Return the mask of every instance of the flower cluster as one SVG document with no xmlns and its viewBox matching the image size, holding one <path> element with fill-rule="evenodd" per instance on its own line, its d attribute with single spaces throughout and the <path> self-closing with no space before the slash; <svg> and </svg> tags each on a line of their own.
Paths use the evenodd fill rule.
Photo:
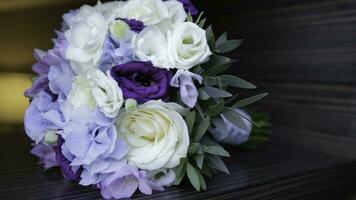
<svg viewBox="0 0 356 200">
<path fill-rule="evenodd" d="M 32 87 L 24 93 L 32 101 L 25 115 L 25 129 L 27 134 L 36 144 L 32 153 L 40 157 L 46 168 L 59 166 L 67 179 L 85 186 L 94 185 L 99 188 L 104 198 L 130 198 L 137 189 L 145 194 L 151 194 L 153 190 L 161 190 L 173 184 L 178 184 L 186 175 L 197 190 L 207 188 L 203 176 L 209 176 L 218 171 L 227 171 L 220 157 L 229 155 L 213 138 L 219 141 L 238 144 L 247 141 L 252 127 L 251 118 L 239 109 L 262 98 L 265 94 L 255 96 L 234 103 L 237 98 L 226 90 L 230 87 L 253 89 L 255 86 L 233 75 L 220 75 L 232 65 L 232 60 L 221 55 L 234 49 L 240 44 L 242 40 L 228 40 L 225 33 L 216 42 L 211 26 L 204 30 L 205 20 L 189 0 L 130 0 L 126 2 L 118 1 L 98 4 L 94 6 L 85 5 L 78 9 L 65 14 L 61 31 L 56 32 L 58 36 L 54 41 L 54 48 L 47 51 L 35 50 L 36 63 L 33 68 L 37 75 Z"/>
</svg>

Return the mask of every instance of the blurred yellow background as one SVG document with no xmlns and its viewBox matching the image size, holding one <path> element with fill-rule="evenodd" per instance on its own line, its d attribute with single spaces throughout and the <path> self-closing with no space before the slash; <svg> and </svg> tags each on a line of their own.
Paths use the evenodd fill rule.
<svg viewBox="0 0 356 200">
<path fill-rule="evenodd" d="M 51 40 L 55 35 L 54 30 L 59 29 L 62 21 L 61 16 L 70 9 L 74 9 L 85 3 L 93 5 L 97 2 L 94 0 L 0 0 L 0 96 L 0 125 L 22 124 L 24 111 L 28 105 L 28 100 L 23 96 L 24 90 L 30 87 L 32 74 L 31 67 L 34 63 L 33 54 L 33 49 L 38 48 L 44 50 L 51 48 L 52 44 Z"/>
</svg>

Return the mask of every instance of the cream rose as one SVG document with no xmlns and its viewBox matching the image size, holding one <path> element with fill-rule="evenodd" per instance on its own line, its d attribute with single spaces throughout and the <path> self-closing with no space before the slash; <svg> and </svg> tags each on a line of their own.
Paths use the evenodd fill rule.
<svg viewBox="0 0 356 200">
<path fill-rule="evenodd" d="M 98 63 L 102 54 L 102 48 L 105 37 L 107 33 L 107 23 L 102 14 L 98 13 L 94 8 L 87 5 L 83 5 L 80 9 L 78 14 L 71 20 L 71 24 L 69 29 L 64 33 L 67 40 L 69 44 L 65 53 L 65 57 L 71 62 L 71 66 L 73 70 L 76 74 L 79 74 L 97 66 Z"/>
<path fill-rule="evenodd" d="M 95 100 L 97 105 L 102 112 L 108 117 L 113 118 L 117 116 L 124 102 L 122 90 L 118 86 L 117 82 L 111 77 L 109 73 L 106 75 L 98 69 L 95 69 L 88 72 L 87 76 L 90 86 L 92 95 Z"/>
<path fill-rule="evenodd" d="M 170 17 L 169 11 L 168 10 L 166 6 L 163 2 L 162 0 L 130 0 L 118 11 L 117 16 L 121 18 L 135 19 L 138 20 L 142 21 L 145 25 L 150 25 L 157 24 Z"/>
<path fill-rule="evenodd" d="M 133 38 L 133 44 L 136 56 L 143 61 L 151 61 L 154 66 L 161 68 L 171 68 L 171 64 L 169 63 L 169 59 L 167 54 L 167 50 L 168 42 L 165 33 L 161 29 L 156 26 L 151 26 L 146 28 Z"/>
<path fill-rule="evenodd" d="M 87 74 L 82 74 L 80 75 L 75 77 L 74 81 L 72 85 L 72 89 L 68 97 L 68 102 L 72 105 L 74 109 L 78 108 L 82 106 L 87 106 L 91 108 L 95 108 L 96 104 L 96 103 L 91 91 L 91 87 L 89 82 L 87 78 Z"/>
<path fill-rule="evenodd" d="M 210 55 L 212 54 L 208 45 L 206 35 L 206 31 L 201 28 L 196 24 L 189 22 L 185 22 L 176 26 L 171 34 L 168 34 L 168 49 L 169 53 L 168 53 L 170 61 L 174 66 L 174 68 L 188 70 L 193 67 L 197 65 L 207 61 Z"/>
<path fill-rule="evenodd" d="M 142 169 L 149 170 L 165 169 L 173 168 L 179 165 L 181 158 L 186 157 L 189 144 L 189 135 L 187 126 L 182 116 L 178 112 L 184 109 L 176 103 L 165 103 L 161 101 L 150 101 L 138 106 L 137 110 L 123 112 L 118 116 L 117 126 L 119 137 L 124 138 L 129 146 L 129 151 L 127 155 L 127 158 L 130 163 Z"/>
</svg>

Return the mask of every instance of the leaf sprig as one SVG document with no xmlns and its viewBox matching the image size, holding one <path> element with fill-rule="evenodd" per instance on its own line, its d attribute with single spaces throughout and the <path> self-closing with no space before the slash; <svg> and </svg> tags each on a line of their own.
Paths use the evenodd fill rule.
<svg viewBox="0 0 356 200">
<path fill-rule="evenodd" d="M 257 95 L 244 99 L 240 99 L 238 94 L 234 94 L 229 90 L 232 88 L 253 90 L 257 88 L 255 85 L 245 80 L 233 75 L 224 74 L 224 72 L 232 67 L 237 60 L 231 59 L 223 55 L 236 49 L 243 43 L 243 39 L 233 40 L 229 40 L 226 32 L 216 39 L 212 26 L 206 27 L 206 33 L 209 46 L 213 53 L 208 62 L 192 68 L 191 71 L 200 75 L 204 78 L 203 85 L 198 86 L 199 98 L 196 107 L 185 116 L 185 120 L 188 127 L 191 140 L 188 152 L 188 157 L 181 160 L 181 164 L 175 168 L 176 177 L 176 184 L 179 184 L 186 176 L 196 190 L 205 190 L 207 187 L 204 177 L 211 177 L 218 172 L 229 173 L 229 171 L 221 157 L 229 157 L 230 155 L 223 147 L 210 138 L 209 134 L 209 129 L 214 127 L 222 131 L 227 131 L 227 128 L 222 117 L 223 116 L 232 123 L 238 127 L 246 130 L 247 128 L 244 122 L 245 118 L 233 109 L 244 108 L 260 100 L 268 95 L 267 93 Z M 265 135 L 258 132 L 258 127 L 267 127 L 257 124 L 260 122 L 266 122 L 266 120 L 262 120 L 258 118 L 258 122 L 254 122 L 254 130 L 259 133 L 252 135 L 252 139 L 262 140 L 266 140 Z M 203 18 L 203 13 L 200 14 L 195 21 L 198 25 L 203 28 L 206 22 L 206 18 Z M 189 13 L 187 21 L 194 22 L 194 18 Z M 176 98 L 177 102 L 181 102 L 177 90 Z"/>
</svg>

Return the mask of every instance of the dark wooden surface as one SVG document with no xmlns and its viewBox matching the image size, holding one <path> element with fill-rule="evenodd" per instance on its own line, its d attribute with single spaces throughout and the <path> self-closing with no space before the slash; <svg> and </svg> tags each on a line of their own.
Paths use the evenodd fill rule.
<svg viewBox="0 0 356 200">
<path fill-rule="evenodd" d="M 151 196 L 134 196 L 139 199 L 305 199 L 345 199 L 356 193 L 356 38 L 356 0 L 222 0 L 216 1 L 198 0 L 194 2 L 201 8 L 205 8 L 206 13 L 218 33 L 229 30 L 231 38 L 244 38 L 245 42 L 240 49 L 232 54 L 240 60 L 231 72 L 257 84 L 262 92 L 270 92 L 270 96 L 261 102 L 260 107 L 271 114 L 273 123 L 271 142 L 259 152 L 240 152 L 232 148 L 232 158 L 227 160 L 231 175 L 223 175 L 208 181 L 209 190 L 198 194 L 188 185 L 170 188 L 162 193 L 156 193 Z M 30 144 L 21 130 L 9 130 L 0 135 L 0 199 L 95 199 L 100 198 L 99 192 L 91 188 L 85 188 L 65 182 L 58 173 L 43 173 L 35 158 L 29 154 Z M 40 15 L 37 9 L 35 14 Z"/>
<path fill-rule="evenodd" d="M 356 170 L 356 162 L 349 159 L 328 154 L 275 137 L 262 151 L 245 153 L 232 148 L 232 157 L 226 161 L 231 172 L 231 175 L 221 175 L 207 181 L 208 191 L 198 193 L 188 184 L 170 188 L 163 192 L 156 192 L 151 196 L 137 195 L 133 198 L 142 199 L 247 199 L 344 199 L 350 196 L 355 188 Z M 41 168 L 37 163 L 37 159 L 29 154 L 30 148 L 30 142 L 23 133 L 0 134 L 0 199 L 100 199 L 99 191 L 89 187 L 83 187 L 66 182 L 58 171 L 43 172 Z"/>
</svg>

